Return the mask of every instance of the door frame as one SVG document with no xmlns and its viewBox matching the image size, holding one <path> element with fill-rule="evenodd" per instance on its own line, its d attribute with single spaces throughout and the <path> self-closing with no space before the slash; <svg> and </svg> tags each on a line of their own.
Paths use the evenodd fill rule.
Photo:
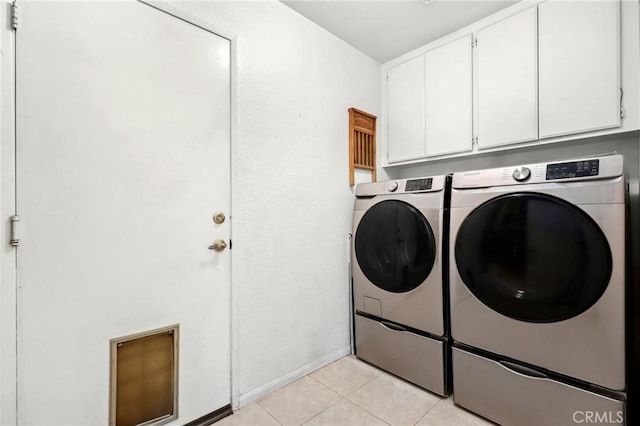
<svg viewBox="0 0 640 426">
<path fill-rule="evenodd" d="M 11 1 L 0 0 L 0 22 L 5 23 L 0 29 L 0 51 L 4 53 L 0 58 L 0 260 L 0 424 L 17 424 L 17 360 L 16 356 L 17 342 L 17 296 L 17 249 L 9 245 L 10 235 L 10 217 L 16 214 L 16 171 L 15 65 L 16 42 L 15 31 L 10 29 L 8 24 L 11 20 Z M 238 57 L 237 48 L 237 36 L 208 22 L 201 18 L 164 1 L 148 0 L 136 0 L 226 39 L 230 42 L 230 203 L 229 218 L 237 209 L 236 191 L 238 179 L 237 169 L 237 113 L 238 109 L 237 92 Z M 230 374 L 231 405 L 234 410 L 239 409 L 238 356 L 238 322 L 239 304 L 237 280 L 239 267 L 236 257 L 230 251 L 230 360 Z M 232 220 L 230 226 L 230 239 L 233 239 L 236 229 Z M 219 407 L 211 407 L 212 412 Z"/>
</svg>

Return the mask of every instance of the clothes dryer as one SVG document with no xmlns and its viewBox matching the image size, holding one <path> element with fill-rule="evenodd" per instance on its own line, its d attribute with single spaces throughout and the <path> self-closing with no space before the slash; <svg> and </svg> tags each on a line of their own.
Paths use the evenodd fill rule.
<svg viewBox="0 0 640 426">
<path fill-rule="evenodd" d="M 623 418 L 626 386 L 625 298 L 627 185 L 624 173 L 622 156 L 614 155 L 459 173 L 455 173 L 452 180 L 450 250 L 451 287 L 450 292 L 453 350 L 454 396 L 456 403 L 502 424 L 571 424 L 579 421 L 575 413 L 595 410 L 614 419 Z"/>
<path fill-rule="evenodd" d="M 357 356 L 403 378 L 441 395 L 448 394 L 447 368 L 448 364 L 448 328 L 443 284 L 448 272 L 443 266 L 447 252 L 442 245 L 446 226 L 445 202 L 448 192 L 446 176 L 429 177 L 363 184 L 357 185 L 353 222 L 353 248 L 352 268 L 355 317 L 355 343 Z"/>
</svg>

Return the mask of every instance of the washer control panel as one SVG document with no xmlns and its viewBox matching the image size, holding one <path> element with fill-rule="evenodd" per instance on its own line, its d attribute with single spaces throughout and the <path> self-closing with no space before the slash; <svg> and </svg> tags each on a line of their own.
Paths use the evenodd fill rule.
<svg viewBox="0 0 640 426">
<path fill-rule="evenodd" d="M 407 179 L 402 179 L 383 181 L 360 183 L 356 186 L 355 191 L 356 198 L 360 198 L 371 197 L 379 195 L 383 195 L 416 194 L 433 194 L 434 198 L 443 196 L 447 176 L 441 174 L 440 176 L 424 177 L 419 177 Z"/>
<path fill-rule="evenodd" d="M 422 178 L 420 179 L 407 180 L 405 186 L 405 192 L 429 190 L 432 189 L 433 178 Z"/>
<path fill-rule="evenodd" d="M 549 164 L 546 166 L 546 180 L 566 179 L 571 178 L 593 176 L 597 176 L 599 173 L 599 159 L 593 159 L 589 160 Z"/>
</svg>

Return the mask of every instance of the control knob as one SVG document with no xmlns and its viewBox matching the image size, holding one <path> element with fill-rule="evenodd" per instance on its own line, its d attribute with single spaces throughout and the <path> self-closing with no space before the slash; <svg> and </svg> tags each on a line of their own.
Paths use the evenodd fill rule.
<svg viewBox="0 0 640 426">
<path fill-rule="evenodd" d="M 512 176 L 516 181 L 521 182 L 525 181 L 530 178 L 531 174 L 531 172 L 529 168 L 525 167 L 517 167 L 513 172 Z"/>
<path fill-rule="evenodd" d="M 394 181 L 390 181 L 392 182 L 387 183 L 386 188 L 389 192 L 393 192 L 397 190 L 398 186 L 398 183 Z"/>
</svg>

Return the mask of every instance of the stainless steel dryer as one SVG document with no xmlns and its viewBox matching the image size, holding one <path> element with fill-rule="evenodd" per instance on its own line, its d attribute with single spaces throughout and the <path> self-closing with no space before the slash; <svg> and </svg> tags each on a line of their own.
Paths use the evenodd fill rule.
<svg viewBox="0 0 640 426">
<path fill-rule="evenodd" d="M 448 395 L 447 366 L 447 325 L 445 321 L 445 312 L 443 284 L 443 251 L 442 246 L 445 216 L 445 176 L 425 177 L 357 185 L 353 224 L 353 250 L 352 267 L 355 316 L 355 344 L 358 357 L 416 384 L 441 395 Z"/>
<path fill-rule="evenodd" d="M 624 419 L 626 382 L 625 373 L 625 252 L 627 187 L 622 156 L 616 155 L 453 174 L 452 180 L 450 249 L 451 255 L 451 309 L 455 402 L 500 424 L 570 424 L 583 422 L 585 414 L 597 412 L 600 419 Z"/>
</svg>

